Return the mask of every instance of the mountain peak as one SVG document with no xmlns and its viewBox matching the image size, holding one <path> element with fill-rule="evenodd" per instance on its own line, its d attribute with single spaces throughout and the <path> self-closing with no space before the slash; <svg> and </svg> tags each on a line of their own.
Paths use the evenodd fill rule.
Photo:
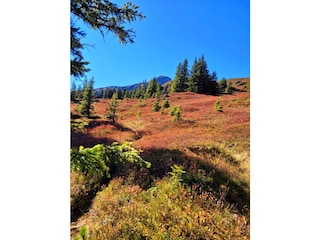
<svg viewBox="0 0 320 240">
<path fill-rule="evenodd" d="M 156 77 L 157 82 L 161 85 L 169 81 L 171 81 L 171 78 L 170 77 L 159 75 L 161 76 Z"/>
<path fill-rule="evenodd" d="M 137 87 L 141 84 L 143 83 L 141 82 L 139 83 L 138 83 L 126 86 L 109 86 L 104 88 L 109 88 L 116 89 L 118 88 L 123 89 L 132 90 Z M 162 85 L 167 82 L 173 80 L 169 77 L 160 75 L 161 76 L 155 77 L 157 82 L 161 85 Z M 102 88 L 97 88 L 99 89 L 95 89 L 98 90 L 104 89 Z"/>
</svg>

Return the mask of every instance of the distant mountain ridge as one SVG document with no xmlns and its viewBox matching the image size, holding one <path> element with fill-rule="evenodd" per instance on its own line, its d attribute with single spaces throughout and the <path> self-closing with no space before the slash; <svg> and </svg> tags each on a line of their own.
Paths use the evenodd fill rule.
<svg viewBox="0 0 320 240">
<path fill-rule="evenodd" d="M 139 86 L 141 84 L 143 84 L 143 82 L 139 82 L 141 83 L 138 83 L 126 86 L 110 86 L 99 88 L 94 89 L 98 91 L 106 88 L 112 89 L 116 89 L 119 88 L 122 90 L 133 90 Z M 171 78 L 166 76 L 163 76 L 159 75 L 161 76 L 156 77 L 157 82 L 161 85 L 162 85 L 172 80 Z"/>
</svg>

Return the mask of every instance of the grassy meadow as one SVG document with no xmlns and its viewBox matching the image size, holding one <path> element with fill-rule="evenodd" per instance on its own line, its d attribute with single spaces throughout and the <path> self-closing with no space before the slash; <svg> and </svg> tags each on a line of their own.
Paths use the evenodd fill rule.
<svg viewBox="0 0 320 240">
<path fill-rule="evenodd" d="M 132 162 L 116 164 L 110 162 L 106 171 L 110 172 L 110 176 L 87 175 L 78 170 L 72 169 L 70 173 L 71 187 L 71 239 L 245 239 L 250 239 L 250 94 L 246 88 L 250 78 L 231 79 L 231 85 L 234 89 L 233 93 L 216 96 L 186 92 L 169 93 L 168 97 L 161 96 L 159 103 L 161 109 L 156 112 L 152 110 L 155 98 L 143 99 L 128 99 L 118 100 L 115 125 L 106 116 L 110 99 L 97 99 L 93 106 L 93 113 L 90 119 L 78 116 L 76 103 L 71 102 L 71 147 L 78 150 L 81 145 L 88 153 L 97 144 L 109 145 L 116 142 L 120 145 L 130 142 L 128 149 L 135 149 L 140 158 L 134 157 Z M 169 114 L 173 107 L 179 107 L 181 114 L 178 120 Z M 215 109 L 215 105 L 218 100 L 221 107 L 220 111 Z M 166 98 L 170 106 L 162 107 Z"/>
</svg>

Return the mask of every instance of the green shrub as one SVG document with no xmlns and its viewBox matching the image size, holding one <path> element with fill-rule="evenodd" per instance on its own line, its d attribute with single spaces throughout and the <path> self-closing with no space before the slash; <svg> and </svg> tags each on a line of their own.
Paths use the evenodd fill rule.
<svg viewBox="0 0 320 240">
<path fill-rule="evenodd" d="M 217 112 L 218 111 L 222 112 L 222 105 L 221 107 L 220 102 L 218 99 L 215 103 L 214 108 Z"/>
<path fill-rule="evenodd" d="M 143 160 L 140 156 L 140 151 L 137 150 L 131 147 L 131 143 L 127 142 L 121 145 L 116 142 L 110 145 L 98 144 L 91 148 L 85 148 L 81 146 L 77 149 L 71 149 L 71 171 L 79 171 L 83 173 L 87 176 L 97 176 L 101 177 L 103 176 L 110 177 L 110 168 L 115 166 L 120 163 L 126 164 L 128 162 L 135 163 L 141 166 L 149 168 L 151 165 L 150 163 Z"/>
<path fill-rule="evenodd" d="M 151 109 L 155 112 L 158 112 L 161 108 L 159 104 L 159 100 L 157 97 L 155 101 L 153 104 L 153 108 Z"/>
<path fill-rule="evenodd" d="M 162 106 L 164 108 L 169 108 L 170 106 L 168 99 L 167 98 L 163 101 Z"/>
<path fill-rule="evenodd" d="M 182 174 L 183 176 L 186 172 L 183 169 L 183 167 L 177 165 L 173 165 L 172 167 L 171 165 L 172 172 L 169 172 L 170 176 L 171 174 L 172 179 L 180 181 L 182 181 Z"/>
<path fill-rule="evenodd" d="M 77 236 L 72 239 L 73 240 L 85 240 L 89 239 L 88 236 L 88 231 L 86 226 L 82 226 L 80 229 L 80 230 Z"/>
<path fill-rule="evenodd" d="M 174 106 L 170 107 L 169 115 L 174 117 L 173 121 L 181 121 L 182 119 L 182 115 L 181 110 L 179 106 Z"/>
<path fill-rule="evenodd" d="M 110 178 L 109 168 L 110 162 L 109 158 L 106 154 L 106 147 L 102 144 L 98 144 L 91 148 L 85 148 L 82 146 L 79 147 L 79 149 L 71 149 L 71 171 L 81 172 L 88 176 L 97 176 L 101 178 L 105 175 Z"/>
<path fill-rule="evenodd" d="M 130 164 L 138 165 L 139 167 L 150 168 L 151 164 L 140 157 L 140 151 L 137 150 L 131 147 L 131 143 L 127 142 L 121 145 L 114 143 L 111 145 L 98 144 L 91 148 L 85 148 L 81 145 L 78 150 L 77 148 L 71 149 L 71 161 L 70 165 L 71 173 L 71 204 L 72 208 L 76 208 L 82 205 L 85 198 L 88 192 L 98 187 L 102 179 L 106 178 L 110 178 L 122 169 L 126 167 Z"/>
<path fill-rule="evenodd" d="M 172 116 L 174 116 L 175 112 L 177 108 L 176 106 L 171 106 L 173 107 L 170 107 L 169 111 L 169 115 Z"/>
<path fill-rule="evenodd" d="M 81 130 L 89 126 L 89 123 L 86 121 L 72 121 L 70 127 L 71 125 L 71 129 L 76 130 Z"/>
<path fill-rule="evenodd" d="M 229 83 L 225 89 L 225 93 L 230 94 L 232 94 L 232 88 L 230 84 Z"/>
<path fill-rule="evenodd" d="M 181 112 L 180 108 L 178 108 L 174 115 L 174 121 L 181 121 L 182 119 Z"/>
</svg>

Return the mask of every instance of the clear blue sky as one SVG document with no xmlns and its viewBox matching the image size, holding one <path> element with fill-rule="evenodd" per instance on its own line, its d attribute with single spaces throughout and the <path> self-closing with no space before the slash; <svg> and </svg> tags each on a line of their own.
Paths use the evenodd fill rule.
<svg viewBox="0 0 320 240">
<path fill-rule="evenodd" d="M 227 1 L 209 0 L 161 0 L 133 0 L 132 2 L 139 6 L 139 10 L 147 17 L 143 20 L 134 22 L 128 26 L 136 31 L 135 43 L 125 45 L 119 44 L 117 37 L 111 32 L 103 39 L 100 33 L 92 30 L 79 21 L 75 24 L 82 28 L 87 34 L 83 42 L 95 46 L 86 48 L 83 52 L 85 59 L 90 62 L 89 68 L 92 70 L 86 74 L 88 78 L 94 77 L 96 88 L 114 85 L 121 86 L 129 85 L 161 75 L 174 78 L 177 65 L 186 58 L 189 60 L 189 69 L 191 69 L 194 59 L 204 54 L 210 72 L 216 71 L 218 78 L 250 77 L 250 0 L 231 0 Z M 112 1 L 120 6 L 127 1 Z"/>
</svg>

